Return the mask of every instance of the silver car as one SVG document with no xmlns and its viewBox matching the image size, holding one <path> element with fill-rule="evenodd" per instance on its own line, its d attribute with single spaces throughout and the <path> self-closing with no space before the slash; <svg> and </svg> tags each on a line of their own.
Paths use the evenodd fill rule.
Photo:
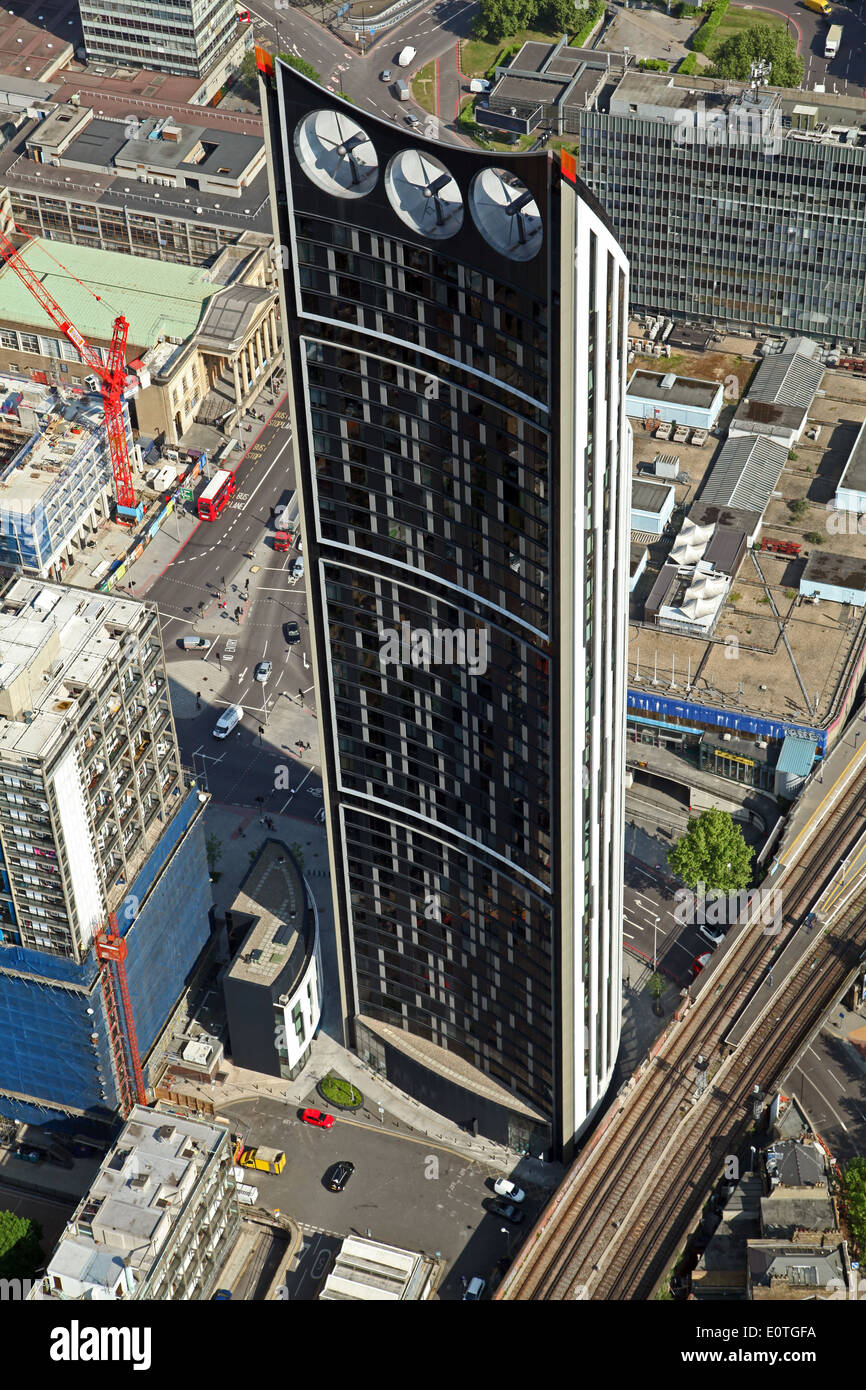
<svg viewBox="0 0 866 1390">
<path fill-rule="evenodd" d="M 272 672 L 272 661 L 260 661 L 255 668 L 254 677 L 255 681 L 264 684 L 269 680 Z"/>
</svg>

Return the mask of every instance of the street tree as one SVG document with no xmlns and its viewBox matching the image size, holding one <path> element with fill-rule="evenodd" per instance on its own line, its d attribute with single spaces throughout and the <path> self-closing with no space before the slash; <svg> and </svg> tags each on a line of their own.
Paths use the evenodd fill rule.
<svg viewBox="0 0 866 1390">
<path fill-rule="evenodd" d="M 478 38 L 496 41 L 505 37 L 510 37 L 523 30 L 530 28 L 536 19 L 539 11 L 539 0 L 480 0 L 479 10 L 475 22 L 475 33 Z"/>
<path fill-rule="evenodd" d="M 788 30 L 763 24 L 755 24 L 733 35 L 720 46 L 715 55 L 714 65 L 710 70 L 710 76 L 748 80 L 754 63 L 759 60 L 770 64 L 769 81 L 773 86 L 799 87 L 804 75 L 804 63 L 797 53 L 795 43 Z"/>
<path fill-rule="evenodd" d="M 728 893 L 738 891 L 751 883 L 753 850 L 745 841 L 741 829 L 727 812 L 714 808 L 703 812 L 689 823 L 688 829 L 667 854 L 667 860 L 671 870 L 692 889 L 703 883 L 707 889 Z"/>
<path fill-rule="evenodd" d="M 20 1279 L 33 1278 L 36 1270 L 42 1262 L 42 1230 L 39 1223 L 18 1215 L 8 1210 L 0 1211 L 0 1277 L 8 1279 Z"/>
<path fill-rule="evenodd" d="M 843 1178 L 846 1208 L 851 1232 L 857 1245 L 861 1263 L 866 1253 L 866 1157 L 859 1156 L 850 1160 L 845 1169 Z"/>
</svg>

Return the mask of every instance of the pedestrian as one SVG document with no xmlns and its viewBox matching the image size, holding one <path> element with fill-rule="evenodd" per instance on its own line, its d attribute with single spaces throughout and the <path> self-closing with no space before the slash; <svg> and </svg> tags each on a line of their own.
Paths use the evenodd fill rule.
<svg viewBox="0 0 866 1390">
<path fill-rule="evenodd" d="M 299 699 L 302 703 L 304 698 L 304 693 L 303 689 L 299 688 L 298 694 L 299 698 Z"/>
</svg>

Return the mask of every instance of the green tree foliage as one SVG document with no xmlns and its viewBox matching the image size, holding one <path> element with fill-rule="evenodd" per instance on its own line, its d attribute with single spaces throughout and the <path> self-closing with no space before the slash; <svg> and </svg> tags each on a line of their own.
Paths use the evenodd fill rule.
<svg viewBox="0 0 866 1390">
<path fill-rule="evenodd" d="M 557 30 L 563 33 L 572 32 L 577 26 L 578 8 L 574 0 L 542 0 L 538 6 L 536 18 L 547 25 L 551 30 Z"/>
<path fill-rule="evenodd" d="M 866 1157 L 857 1157 L 849 1161 L 844 1171 L 843 1181 L 848 1218 L 852 1235 L 857 1244 L 861 1263 L 866 1251 Z"/>
<path fill-rule="evenodd" d="M 537 15 L 539 8 L 539 0 L 481 0 L 474 26 L 476 37 L 492 41 L 511 36 L 525 29 L 530 28 Z"/>
<path fill-rule="evenodd" d="M 42 1261 L 42 1230 L 39 1223 L 7 1211 L 0 1211 L 0 1278 L 33 1278 L 36 1270 Z"/>
<path fill-rule="evenodd" d="M 762 59 L 770 64 L 770 83 L 775 86 L 799 87 L 804 73 L 803 60 L 797 55 L 795 43 L 788 30 L 757 24 L 729 37 L 718 50 L 710 75 L 725 78 L 748 79 L 754 62 Z"/>
<path fill-rule="evenodd" d="M 751 880 L 753 849 L 746 844 L 740 827 L 734 823 L 729 813 L 713 808 L 690 821 L 689 828 L 666 855 L 670 869 L 692 889 L 703 883 L 708 890 L 737 891 L 747 886 Z"/>
<path fill-rule="evenodd" d="M 284 62 L 298 71 L 321 85 L 324 85 L 323 79 L 319 72 L 309 63 L 302 59 L 288 53 L 280 52 L 277 56 Z"/>
</svg>

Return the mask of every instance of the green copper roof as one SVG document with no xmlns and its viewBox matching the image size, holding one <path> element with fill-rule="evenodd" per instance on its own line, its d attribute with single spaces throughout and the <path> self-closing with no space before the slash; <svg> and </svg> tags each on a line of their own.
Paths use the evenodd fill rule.
<svg viewBox="0 0 866 1390">
<path fill-rule="evenodd" d="M 122 313 L 130 323 L 129 344 L 142 353 L 162 336 L 186 340 L 199 324 L 206 302 L 220 287 L 207 279 L 203 269 L 86 247 L 37 239 L 27 243 L 21 254 L 77 330 L 93 345 L 110 341 L 115 317 Z M 22 330 L 58 336 L 52 321 L 29 289 L 6 264 L 0 268 L 0 318 Z"/>
</svg>

